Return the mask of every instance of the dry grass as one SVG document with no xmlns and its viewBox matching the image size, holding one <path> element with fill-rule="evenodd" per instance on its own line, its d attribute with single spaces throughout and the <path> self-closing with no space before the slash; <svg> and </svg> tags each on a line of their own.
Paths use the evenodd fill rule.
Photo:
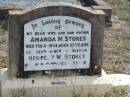
<svg viewBox="0 0 130 97">
<path fill-rule="evenodd" d="M 105 1 L 111 5 L 113 9 L 113 15 L 117 15 L 121 21 L 122 20 L 129 21 L 130 23 L 130 1 L 128 0 L 103 0 Z"/>
<path fill-rule="evenodd" d="M 130 5 L 128 1 L 126 0 L 104 0 L 106 1 L 113 6 L 113 26 L 110 28 L 106 28 L 105 30 L 105 34 L 104 57 L 104 64 L 103 66 L 105 70 L 109 73 L 123 73 L 130 74 L 130 29 L 129 25 L 130 19 Z M 114 15 L 117 14 L 117 16 Z"/>
<path fill-rule="evenodd" d="M 117 28 L 107 28 L 105 32 L 105 40 L 104 55 L 105 56 L 104 61 L 104 67 L 106 70 L 107 71 L 111 73 L 125 73 L 130 74 L 130 54 L 129 56 L 130 50 L 130 28 L 127 29 L 127 30 L 122 27 L 126 25 L 123 25 L 119 24 L 121 25 Z M 118 24 L 120 23 L 116 24 L 114 25 L 120 25 Z"/>
<path fill-rule="evenodd" d="M 127 97 L 127 93 L 124 89 L 118 88 L 114 88 L 109 92 L 105 93 L 103 97 Z"/>
</svg>

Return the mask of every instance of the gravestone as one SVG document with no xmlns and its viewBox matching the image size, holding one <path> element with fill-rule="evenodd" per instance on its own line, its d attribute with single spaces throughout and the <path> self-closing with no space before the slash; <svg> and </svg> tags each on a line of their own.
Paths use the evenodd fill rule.
<svg viewBox="0 0 130 97">
<path fill-rule="evenodd" d="M 0 21 L 5 20 L 7 20 L 8 16 L 8 10 L 0 10 Z"/>
<path fill-rule="evenodd" d="M 42 72 L 42 76 L 46 75 L 50 75 L 57 76 L 59 74 L 63 76 L 68 76 L 76 74 L 77 75 L 101 75 L 102 62 L 103 58 L 103 48 L 104 26 L 104 13 L 100 10 L 94 10 L 90 7 L 82 7 L 81 5 L 69 3 L 61 2 L 47 2 L 38 5 L 34 7 L 29 7 L 22 10 L 16 10 L 10 11 L 9 15 L 9 73 L 10 77 L 21 77 L 19 78 L 31 77 L 32 74 L 36 74 L 38 76 L 39 72 Z"/>
</svg>

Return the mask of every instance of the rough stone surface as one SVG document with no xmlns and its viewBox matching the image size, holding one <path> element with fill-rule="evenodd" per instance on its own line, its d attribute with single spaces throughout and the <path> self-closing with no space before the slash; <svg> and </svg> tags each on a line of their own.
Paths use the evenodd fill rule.
<svg viewBox="0 0 130 97">
<path fill-rule="evenodd" d="M 1 94 L 2 94 L 1 90 L 7 79 L 8 74 L 7 69 L 8 68 L 3 68 L 5 69 L 0 69 L 0 97 L 2 97 Z"/>
<path fill-rule="evenodd" d="M 105 16 L 105 21 L 107 25 L 107 22 L 112 23 L 111 22 L 112 8 L 107 4 L 105 4 L 107 3 L 102 0 L 94 0 L 95 2 L 98 6 L 92 5 L 92 8 L 96 10 L 103 10 L 104 11 L 106 15 Z M 111 24 L 111 25 L 112 25 L 113 24 Z"/>
<path fill-rule="evenodd" d="M 111 20 L 112 10 L 113 9 L 109 6 L 92 6 L 94 9 L 99 10 L 103 10 L 106 14 L 105 21 L 108 22 Z"/>
<path fill-rule="evenodd" d="M 25 0 L 19 0 L 21 1 L 15 0 L 16 1 L 12 0 L 7 1 L 5 0 L 1 0 L 0 7 L 0 9 L 5 10 L 5 9 L 7 10 L 14 9 L 12 10 L 16 9 L 15 10 L 21 9 L 25 9 L 24 8 L 33 6 L 38 5 L 42 3 L 52 2 L 56 2 L 60 3 L 58 2 L 63 2 L 75 4 L 82 6 L 88 7 L 87 6 L 91 7 L 96 10 L 103 10 L 106 14 L 106 16 L 105 21 L 107 22 L 111 22 L 111 20 L 112 8 L 102 0 L 61 0 L 63 1 L 59 0 L 38 0 L 40 1 L 34 0 L 27 0 L 29 1 Z"/>
<path fill-rule="evenodd" d="M 127 97 L 130 97 L 130 93 L 129 94 L 128 92 Z"/>
<path fill-rule="evenodd" d="M 8 18 L 8 10 L 0 10 L 0 20 L 7 20 Z"/>
<path fill-rule="evenodd" d="M 107 75 L 108 79 L 110 79 L 110 80 L 114 87 L 115 86 L 119 86 L 120 84 L 120 86 L 125 85 L 123 86 L 128 85 L 130 85 L 130 75 L 122 74 L 110 74 L 112 75 Z"/>
</svg>

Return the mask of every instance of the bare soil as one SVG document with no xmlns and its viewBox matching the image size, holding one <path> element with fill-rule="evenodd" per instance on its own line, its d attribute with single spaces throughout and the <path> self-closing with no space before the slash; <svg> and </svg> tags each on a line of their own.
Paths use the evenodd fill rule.
<svg viewBox="0 0 130 97">
<path fill-rule="evenodd" d="M 112 27 L 106 28 L 105 27 L 105 32 L 104 49 L 104 64 L 103 66 L 105 70 L 109 73 L 121 73 L 130 74 L 130 30 L 129 23 L 124 21 L 119 20 L 117 16 L 114 16 L 112 17 L 113 23 Z"/>
</svg>

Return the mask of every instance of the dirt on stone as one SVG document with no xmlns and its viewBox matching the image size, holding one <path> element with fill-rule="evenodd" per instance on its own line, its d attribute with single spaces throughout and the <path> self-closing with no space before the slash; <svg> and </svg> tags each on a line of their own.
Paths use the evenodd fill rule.
<svg viewBox="0 0 130 97">
<path fill-rule="evenodd" d="M 1 27 L 0 32 L 0 68 L 3 68 L 7 66 L 8 55 L 7 50 L 7 31 L 4 31 Z"/>
</svg>

